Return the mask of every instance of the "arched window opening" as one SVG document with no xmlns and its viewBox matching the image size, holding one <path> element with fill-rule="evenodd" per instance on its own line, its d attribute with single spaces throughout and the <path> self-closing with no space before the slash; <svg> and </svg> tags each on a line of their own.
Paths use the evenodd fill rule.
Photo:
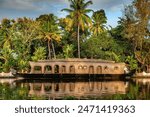
<svg viewBox="0 0 150 117">
<path fill-rule="evenodd" d="M 49 72 L 52 73 L 52 67 L 50 65 L 46 65 L 48 66 L 45 66 L 45 72 Z"/>
<path fill-rule="evenodd" d="M 42 71 L 42 70 L 41 66 L 35 66 L 34 68 L 34 72 L 41 73 Z"/>
<path fill-rule="evenodd" d="M 54 67 L 54 73 L 59 73 L 59 67 L 60 66 L 56 65 Z"/>
</svg>

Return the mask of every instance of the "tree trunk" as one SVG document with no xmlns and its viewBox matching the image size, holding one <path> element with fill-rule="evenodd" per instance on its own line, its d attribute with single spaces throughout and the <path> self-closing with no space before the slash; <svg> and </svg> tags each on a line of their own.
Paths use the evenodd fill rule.
<svg viewBox="0 0 150 117">
<path fill-rule="evenodd" d="M 56 56 L 55 49 L 53 41 L 51 41 L 52 45 L 53 55 L 54 55 L 54 59 L 56 59 Z"/>
<path fill-rule="evenodd" d="M 50 41 L 48 39 L 48 59 L 51 59 L 51 52 L 50 45 Z"/>
<path fill-rule="evenodd" d="M 78 47 L 78 58 L 80 58 L 80 38 L 79 40 L 80 36 L 79 38 L 80 34 L 79 36 L 80 31 L 79 33 L 80 28 L 78 23 L 78 28 L 77 35 Z"/>
</svg>

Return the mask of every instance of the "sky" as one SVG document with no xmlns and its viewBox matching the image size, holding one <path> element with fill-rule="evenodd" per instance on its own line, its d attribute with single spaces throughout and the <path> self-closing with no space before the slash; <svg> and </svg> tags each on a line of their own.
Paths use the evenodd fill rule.
<svg viewBox="0 0 150 117">
<path fill-rule="evenodd" d="M 62 12 L 61 9 L 65 8 L 69 8 L 69 4 L 68 0 L 0 0 L 0 20 L 4 19 L 2 18 L 8 18 L 10 19 L 14 18 L 15 19 L 21 17 L 26 17 L 33 18 L 33 19 L 43 14 L 47 14 L 52 13 L 60 18 L 63 17 L 64 17 L 68 14 L 66 12 Z M 95 11 L 102 9 L 104 9 L 108 20 L 107 23 L 107 25 L 112 25 L 110 26 L 114 27 L 117 25 L 118 17 L 122 17 L 123 16 L 123 12 L 124 6 L 129 4 L 134 0 L 92 0 L 93 2 L 93 4 L 88 7 L 92 9 Z"/>
</svg>

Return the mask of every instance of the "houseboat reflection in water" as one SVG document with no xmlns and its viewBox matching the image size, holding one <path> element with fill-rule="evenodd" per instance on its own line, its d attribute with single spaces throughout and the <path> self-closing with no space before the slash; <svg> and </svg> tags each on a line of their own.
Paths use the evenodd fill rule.
<svg viewBox="0 0 150 117">
<path fill-rule="evenodd" d="M 50 79 L 46 78 L 34 79 L 33 78 L 27 79 L 21 79 L 17 78 L 11 79 L 1 78 L 0 81 L 1 84 L 9 84 L 10 88 L 13 87 L 24 87 L 28 88 L 28 91 L 29 97 L 36 96 L 43 97 L 44 95 L 44 99 L 66 99 L 66 97 L 74 97 L 78 99 L 102 99 L 106 97 L 108 97 L 114 94 L 130 94 L 129 96 L 133 94 L 136 94 L 137 97 L 138 95 L 137 99 L 150 99 L 150 79 L 148 78 L 142 78 L 136 79 L 132 78 L 129 80 L 123 80 L 115 79 L 117 80 L 111 79 L 107 80 L 101 79 L 94 79 L 94 78 L 89 80 L 85 79 L 77 79 L 73 78 L 72 80 L 68 79 Z M 132 99 L 136 99 L 136 96 L 135 98 Z"/>
<path fill-rule="evenodd" d="M 127 92 L 128 88 L 128 82 L 120 81 L 85 81 L 65 82 L 66 81 L 60 82 L 41 82 L 43 83 L 37 82 L 36 81 L 30 82 L 28 82 L 30 81 L 19 84 L 23 87 L 28 87 L 29 91 L 29 95 L 44 96 L 45 96 L 50 99 L 60 99 L 64 97 L 72 96 L 81 99 L 83 99 L 87 97 L 100 97 L 115 94 L 124 94 Z"/>
</svg>

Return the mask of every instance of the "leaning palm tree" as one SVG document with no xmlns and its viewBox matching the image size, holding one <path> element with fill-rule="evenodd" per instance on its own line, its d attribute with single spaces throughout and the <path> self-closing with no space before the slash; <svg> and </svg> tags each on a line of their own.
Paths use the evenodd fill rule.
<svg viewBox="0 0 150 117">
<path fill-rule="evenodd" d="M 62 9 L 62 11 L 65 11 L 69 13 L 68 17 L 73 20 L 70 22 L 72 26 L 73 28 L 73 26 L 77 28 L 77 33 L 78 49 L 78 58 L 80 58 L 80 38 L 79 40 L 80 36 L 80 30 L 84 31 L 86 25 L 90 25 L 91 24 L 91 20 L 89 16 L 86 14 L 89 13 L 93 10 L 89 9 L 86 8 L 91 4 L 92 4 L 92 1 L 91 0 L 86 2 L 85 0 L 69 0 L 70 4 L 70 9 Z"/>
<path fill-rule="evenodd" d="M 61 39 L 60 31 L 56 22 L 57 22 L 57 17 L 52 14 L 45 14 L 40 16 L 38 17 L 40 18 L 35 19 L 40 22 L 41 28 L 41 32 L 40 30 L 39 37 L 37 38 L 43 39 L 47 41 L 48 49 L 48 59 L 52 59 L 51 52 L 51 46 L 52 48 L 54 58 L 56 58 L 55 49 L 54 50 L 54 45 L 53 41 L 59 42 Z"/>
<path fill-rule="evenodd" d="M 51 59 L 52 58 L 51 55 L 51 49 L 50 44 L 52 45 L 53 55 L 54 53 L 54 57 L 56 60 L 56 56 L 54 47 L 53 40 L 56 40 L 54 41 L 59 42 L 61 39 L 60 33 L 59 35 L 57 32 L 51 32 L 53 33 L 47 32 L 43 32 L 43 33 L 42 37 L 43 35 L 42 39 L 43 37 L 46 41 L 47 39 L 48 49 L 48 58 Z"/>
</svg>

